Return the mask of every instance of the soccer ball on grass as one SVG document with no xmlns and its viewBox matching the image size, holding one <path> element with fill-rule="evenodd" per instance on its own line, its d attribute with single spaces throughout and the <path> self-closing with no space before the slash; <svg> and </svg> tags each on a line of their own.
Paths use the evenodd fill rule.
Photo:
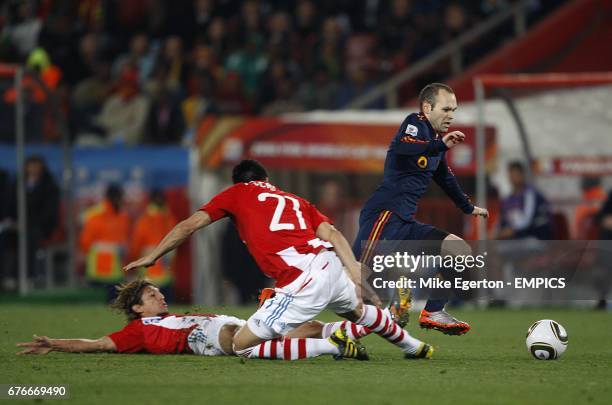
<svg viewBox="0 0 612 405">
<path fill-rule="evenodd" d="M 534 358 L 541 360 L 551 360 L 558 359 L 566 350 L 568 342 L 568 336 L 566 330 L 556 321 L 547 319 L 537 321 L 531 325 L 527 332 L 526 341 L 527 348 Z"/>
</svg>

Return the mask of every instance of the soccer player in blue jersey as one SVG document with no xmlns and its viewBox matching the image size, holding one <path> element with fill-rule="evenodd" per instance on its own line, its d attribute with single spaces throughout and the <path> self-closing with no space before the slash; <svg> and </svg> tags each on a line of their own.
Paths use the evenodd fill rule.
<svg viewBox="0 0 612 405">
<path fill-rule="evenodd" d="M 457 108 L 457 101 L 453 90 L 445 84 L 431 83 L 424 87 L 419 96 L 420 112 L 407 115 L 391 142 L 385 161 L 383 180 L 361 211 L 359 232 L 353 247 L 356 256 L 364 265 L 370 265 L 378 240 L 412 240 L 429 241 L 439 247 L 433 254 L 449 255 L 466 255 L 471 253 L 471 248 L 463 239 L 431 225 L 421 223 L 415 220 L 418 201 L 426 191 L 432 179 L 441 187 L 463 213 L 488 218 L 488 211 L 472 204 L 459 185 L 446 160 L 446 151 L 464 141 L 465 135 L 459 131 L 448 132 Z M 421 313 L 419 321 L 421 327 L 456 335 L 466 333 L 471 328 L 467 323 L 457 320 L 444 310 L 446 300 L 430 299 Z"/>
</svg>

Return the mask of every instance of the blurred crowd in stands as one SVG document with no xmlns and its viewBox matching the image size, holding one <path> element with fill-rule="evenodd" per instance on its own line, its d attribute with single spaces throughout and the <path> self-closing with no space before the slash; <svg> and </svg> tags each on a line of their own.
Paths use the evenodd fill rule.
<svg viewBox="0 0 612 405">
<path fill-rule="evenodd" d="M 339 109 L 381 81 L 404 69 L 488 17 L 513 5 L 511 0 L 446 1 L 380 0 L 192 0 L 180 1 L 158 0 L 7 0 L 2 2 L 0 60 L 4 63 L 24 63 L 39 74 L 40 79 L 59 101 L 59 113 L 66 115 L 71 137 L 83 144 L 123 143 L 128 145 L 187 142 L 198 122 L 207 114 L 259 114 L 268 115 L 318 109 Z M 55 116 L 41 106 L 50 95 L 37 88 L 37 82 L 25 82 L 30 102 L 26 114 L 29 118 L 26 127 L 29 141 L 55 142 L 62 131 Z M 463 55 L 464 66 L 508 40 L 513 35 L 512 24 L 506 26 L 469 47 Z M 447 63 L 434 67 L 418 82 L 400 89 L 400 101 L 411 99 L 423 83 L 448 77 L 450 69 Z M 3 107 L 0 112 L 0 140 L 13 141 L 12 110 Z M 10 80 L 2 79 L 2 104 L 12 104 L 16 98 Z M 529 18 L 534 21 L 553 6 L 533 0 Z M 385 108 L 383 99 L 371 103 L 367 108 Z"/>
</svg>

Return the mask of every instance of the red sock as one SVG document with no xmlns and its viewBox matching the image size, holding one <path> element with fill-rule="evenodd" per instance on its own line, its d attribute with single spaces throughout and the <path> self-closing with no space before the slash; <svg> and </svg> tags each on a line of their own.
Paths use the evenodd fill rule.
<svg viewBox="0 0 612 405">
<path fill-rule="evenodd" d="M 415 353 L 421 345 L 421 341 L 409 335 L 409 333 L 403 329 L 393 321 L 388 310 L 384 311 L 372 305 L 363 305 L 363 314 L 357 323 L 368 328 L 373 332 L 384 338 L 390 342 L 400 347 L 405 353 Z"/>
<path fill-rule="evenodd" d="M 238 356 L 250 358 L 258 358 L 292 360 L 316 357 L 325 354 L 330 354 L 332 355 L 339 354 L 338 348 L 326 339 L 304 338 L 282 338 L 266 341 L 253 347 L 240 351 L 235 351 Z"/>
<path fill-rule="evenodd" d="M 359 339 L 370 334 L 371 332 L 368 328 L 349 321 L 342 321 L 338 322 L 327 323 L 323 326 L 322 333 L 322 338 L 326 338 L 330 336 L 337 330 L 340 328 L 344 328 L 346 332 L 347 336 L 353 340 Z"/>
</svg>

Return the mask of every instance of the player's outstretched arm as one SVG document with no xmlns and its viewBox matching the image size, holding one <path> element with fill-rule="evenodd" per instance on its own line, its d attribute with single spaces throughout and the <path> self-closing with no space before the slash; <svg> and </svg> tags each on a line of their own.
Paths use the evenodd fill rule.
<svg viewBox="0 0 612 405">
<path fill-rule="evenodd" d="M 161 257 L 177 247 L 194 232 L 209 225 L 212 221 L 208 213 L 204 211 L 196 211 L 193 215 L 177 224 L 162 240 L 152 252 L 145 256 L 137 260 L 130 263 L 123 268 L 125 272 L 142 267 L 150 267 Z"/>
<path fill-rule="evenodd" d="M 115 352 L 117 349 L 113 340 L 106 336 L 94 340 L 90 339 L 52 339 L 45 336 L 40 336 L 34 335 L 34 341 L 18 343 L 16 346 L 26 348 L 16 354 L 46 354 L 52 351 L 71 352 L 77 353 L 100 352 Z"/>
</svg>

